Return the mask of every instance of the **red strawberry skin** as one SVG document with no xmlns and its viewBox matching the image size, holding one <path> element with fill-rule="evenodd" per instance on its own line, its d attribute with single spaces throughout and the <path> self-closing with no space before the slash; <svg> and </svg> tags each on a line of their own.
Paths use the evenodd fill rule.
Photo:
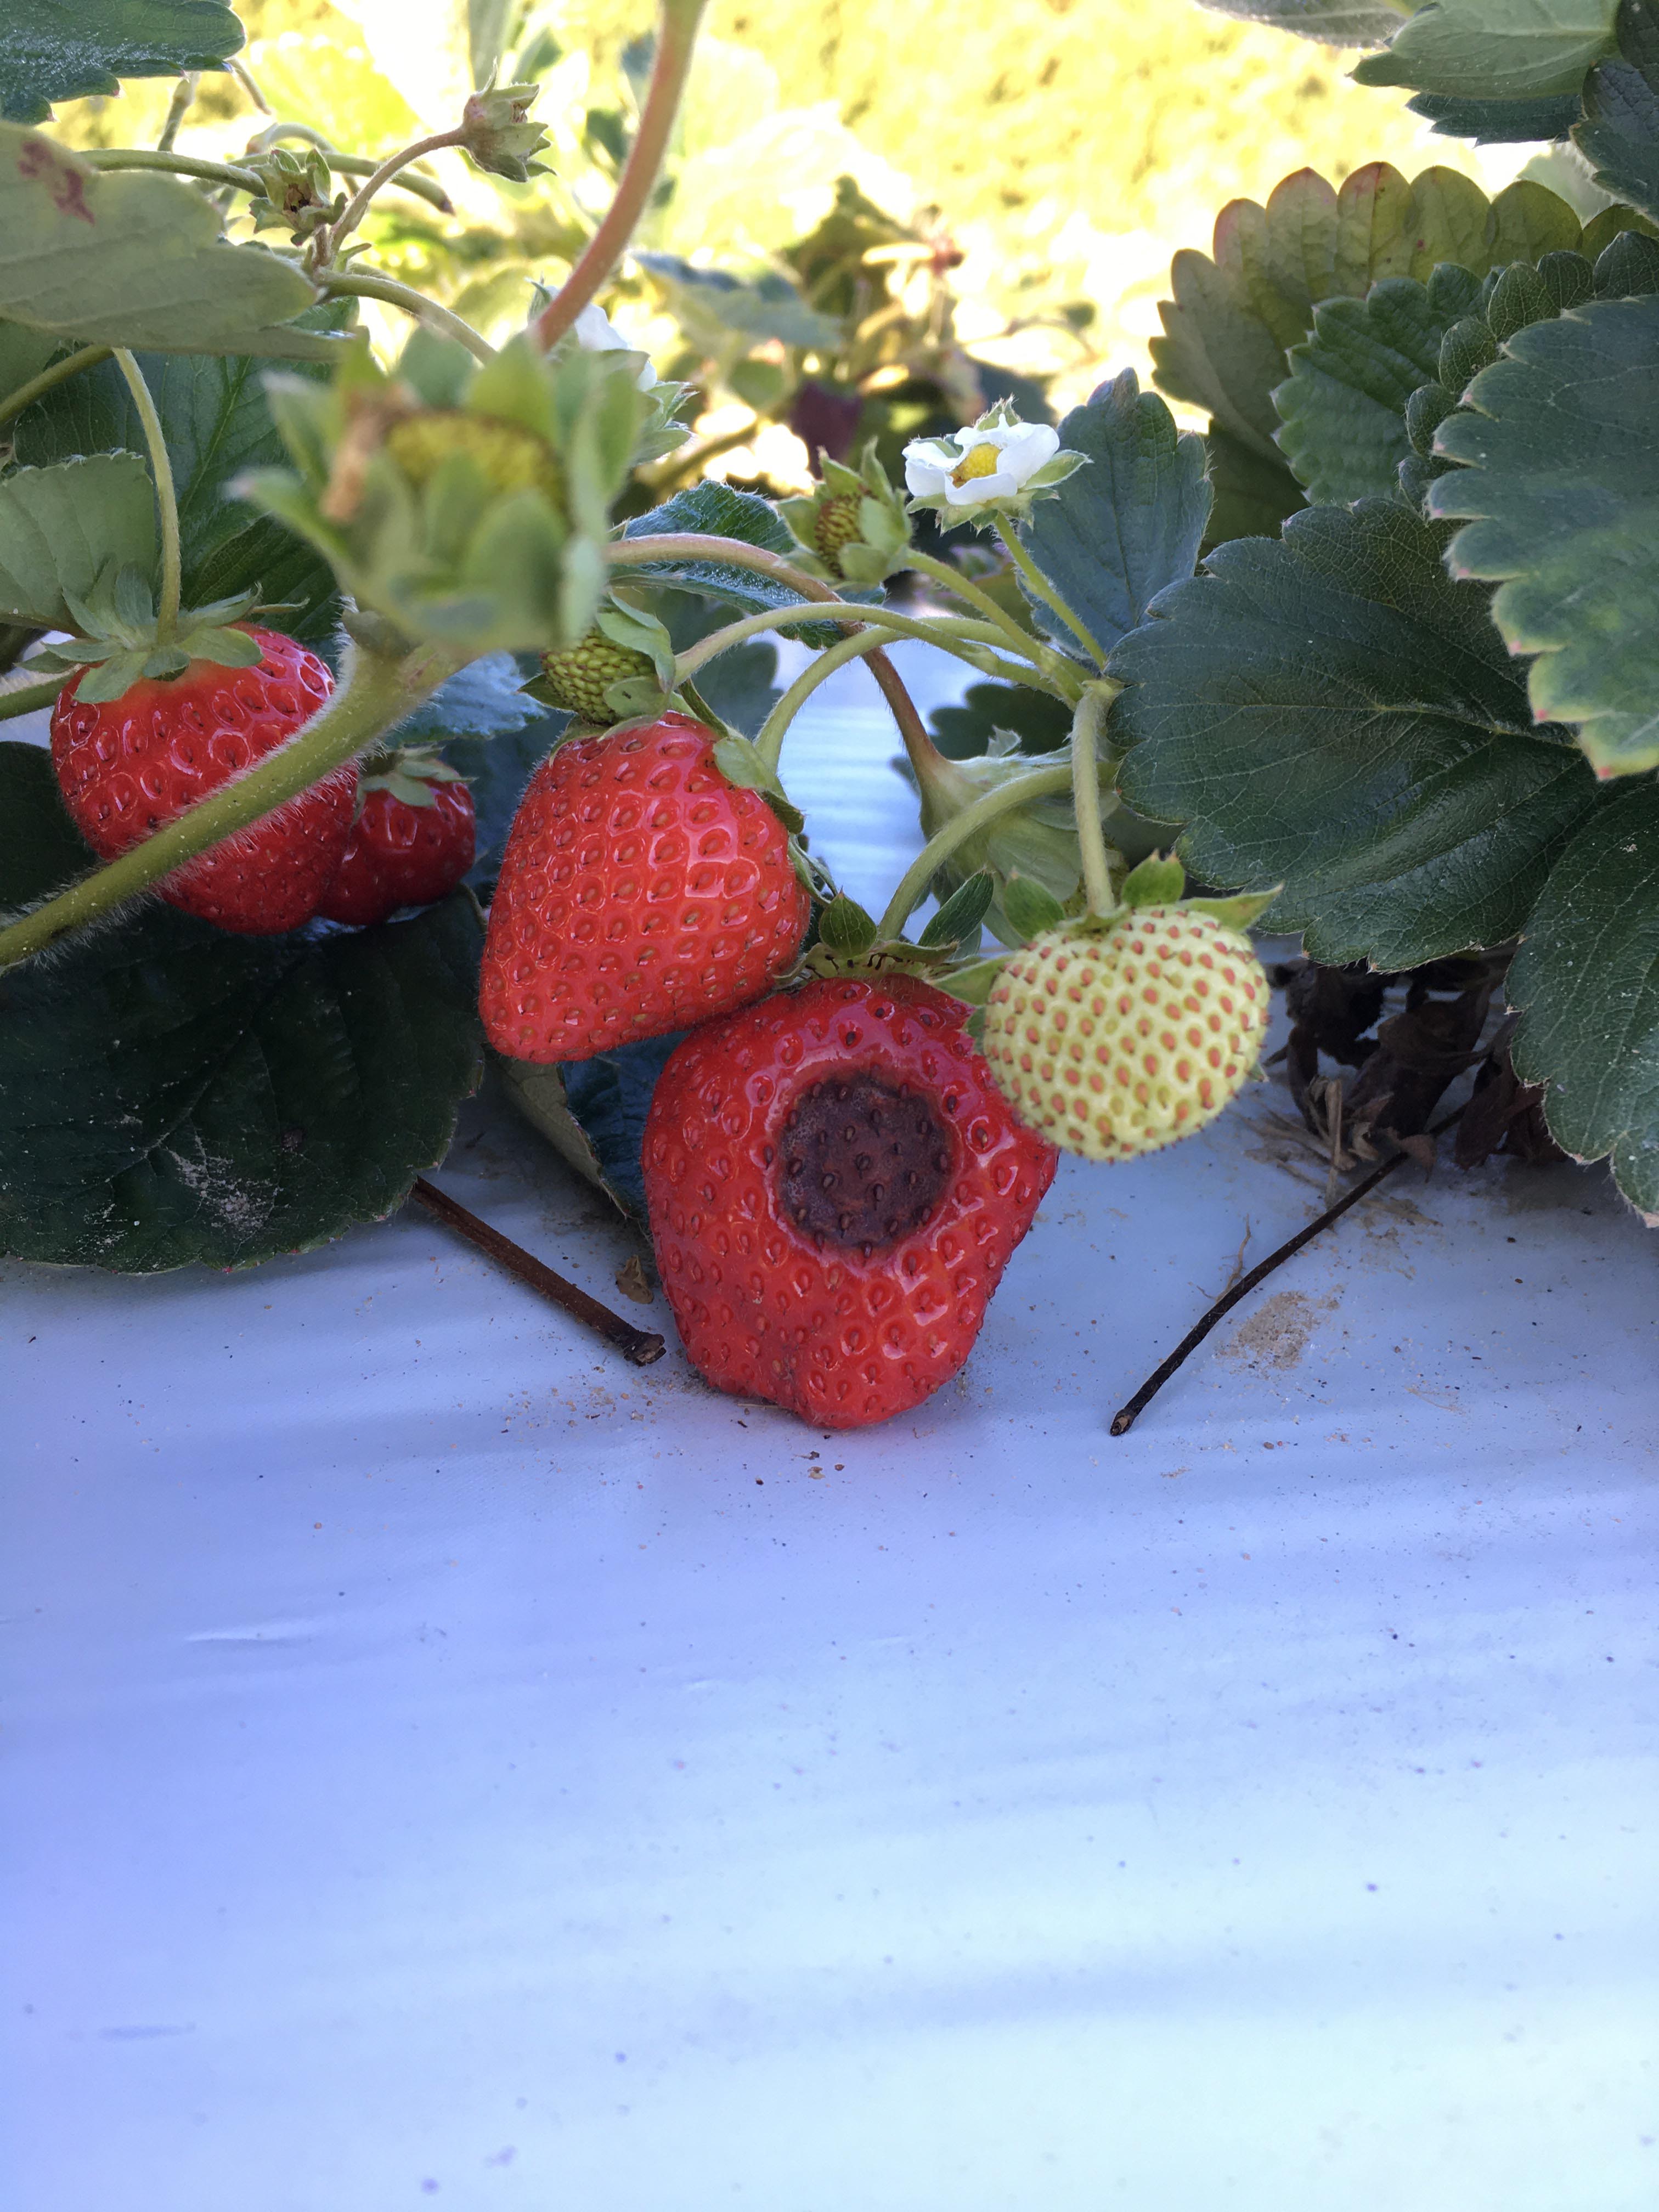
<svg viewBox="0 0 1659 2212">
<path fill-rule="evenodd" d="M 1014 1119 L 967 1031 L 963 1005 L 914 978 L 863 977 L 818 981 L 696 1030 L 672 1055 L 659 1081 L 646 1123 L 642 1158 L 650 1225 L 663 1285 L 690 1359 L 718 1389 L 774 1402 L 828 1430 L 866 1425 L 913 1409 L 959 1370 L 975 1340 L 990 1297 L 1054 1175 L 1057 1152 Z"/>
<path fill-rule="evenodd" d="M 506 1055 L 538 1063 L 572 1060 L 727 1013 L 763 994 L 793 959 L 805 935 L 811 903 L 790 863 L 786 830 L 757 792 L 732 787 L 714 765 L 713 732 L 688 716 L 670 712 L 656 721 L 564 744 L 532 775 L 510 831 L 490 915 L 482 969 L 480 1009 L 489 1042 Z"/>
<path fill-rule="evenodd" d="M 51 751 L 65 804 L 78 829 L 102 858 L 118 856 L 276 749 L 326 702 L 333 686 L 326 664 L 295 641 L 275 631 L 240 624 L 259 645 L 263 658 L 253 666 L 233 669 L 198 659 L 172 680 L 141 679 L 115 702 L 88 706 L 76 697 L 78 675 L 63 687 L 51 718 Z M 337 770 L 297 799 L 188 862 L 157 886 L 167 902 L 230 932 L 270 935 L 293 929 L 312 916 L 338 866 L 350 829 L 358 779 L 355 766 Z"/>
<path fill-rule="evenodd" d="M 343 859 L 318 912 L 325 919 L 364 927 L 378 924 L 402 906 L 428 904 L 445 896 L 471 869 L 475 852 L 476 817 L 471 792 L 463 781 L 433 784 L 431 805 L 414 807 L 383 787 L 368 791 L 349 836 Z"/>
</svg>

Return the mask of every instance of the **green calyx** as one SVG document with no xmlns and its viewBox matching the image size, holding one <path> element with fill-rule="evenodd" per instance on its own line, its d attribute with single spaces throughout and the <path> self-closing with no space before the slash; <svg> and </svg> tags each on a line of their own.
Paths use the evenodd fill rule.
<svg viewBox="0 0 1659 2212">
<path fill-rule="evenodd" d="M 1260 893 L 1242 893 L 1224 897 L 1183 897 L 1186 878 L 1183 866 L 1175 856 L 1155 852 L 1139 862 L 1117 884 L 1117 904 L 1100 914 L 1072 915 L 1058 908 L 1044 911 L 1036 901 L 1027 902 L 1021 918 L 1030 922 L 1029 937 L 1056 932 L 1080 939 L 1108 936 L 1134 912 L 1149 908 L 1205 915 L 1224 926 L 1243 932 L 1251 927 L 1273 903 L 1281 885 Z"/>
<path fill-rule="evenodd" d="M 549 143 L 543 125 L 530 119 L 530 111 L 539 95 L 541 86 L 532 83 L 490 88 L 474 93 L 465 103 L 457 142 L 481 169 L 514 182 L 526 183 L 532 175 L 544 173 L 548 165 L 532 159 Z"/>
<path fill-rule="evenodd" d="M 257 229 L 284 228 L 297 243 L 306 244 L 316 232 L 338 221 L 347 203 L 345 191 L 332 189 L 332 175 L 325 155 L 313 146 L 298 153 L 281 145 L 246 159 L 239 165 L 258 174 L 264 186 L 264 198 L 249 198 L 246 210 Z"/>
<path fill-rule="evenodd" d="M 407 747 L 373 751 L 360 763 L 359 803 L 373 791 L 384 790 L 404 805 L 418 809 L 429 809 L 435 802 L 436 787 L 445 783 L 463 782 L 466 780 L 429 747 Z"/>
<path fill-rule="evenodd" d="M 969 954 L 972 966 L 994 965 L 976 959 L 981 934 L 996 891 L 995 879 L 988 870 L 969 875 L 939 908 L 916 939 L 882 936 L 879 924 L 858 902 L 838 892 L 823 905 L 818 917 L 817 939 L 804 963 L 808 971 L 823 976 L 876 974 L 897 970 L 920 974 L 954 992 L 953 971 L 961 971 L 963 954 Z"/>
<path fill-rule="evenodd" d="M 237 489 L 322 550 L 360 609 L 382 616 L 404 637 L 477 654 L 495 650 L 547 652 L 576 645 L 594 624 L 605 586 L 611 507 L 635 461 L 652 400 L 637 385 L 635 356 L 572 349 L 550 359 L 523 333 L 481 367 L 458 343 L 422 330 L 410 340 L 393 374 L 380 369 L 364 345 L 351 345 L 330 383 L 273 376 L 268 382 L 272 413 L 294 466 L 245 477 Z"/>
<path fill-rule="evenodd" d="M 674 697 L 675 655 L 667 629 L 656 617 L 629 602 L 621 593 L 611 593 L 600 605 L 592 627 L 574 645 L 544 654 L 540 673 L 522 688 L 542 703 L 574 714 L 583 723 L 601 728 L 663 711 Z"/>
<path fill-rule="evenodd" d="M 818 577 L 870 587 L 907 566 L 912 533 L 902 500 L 894 490 L 878 458 L 873 439 L 863 449 L 855 471 L 820 453 L 823 482 L 812 495 L 781 502 L 780 511 L 804 555 L 795 564 Z"/>
<path fill-rule="evenodd" d="M 40 653 L 31 665 L 50 672 L 82 670 L 76 696 L 87 704 L 112 703 L 142 679 L 169 681 L 183 674 L 194 661 L 207 661 L 228 667 L 251 666 L 260 661 L 260 647 L 239 624 L 257 609 L 257 592 L 181 612 L 165 641 L 160 636 L 154 586 L 136 567 L 128 564 L 102 579 L 85 599 L 66 592 L 65 602 L 75 620 L 77 635 Z"/>
</svg>

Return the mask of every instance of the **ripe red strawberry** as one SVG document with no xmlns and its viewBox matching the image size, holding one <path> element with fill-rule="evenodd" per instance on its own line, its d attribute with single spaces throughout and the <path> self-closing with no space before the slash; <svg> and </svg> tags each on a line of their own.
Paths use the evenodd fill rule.
<svg viewBox="0 0 1659 2212">
<path fill-rule="evenodd" d="M 728 1012 L 762 994 L 795 957 L 805 933 L 811 903 L 792 866 L 785 828 L 758 792 L 730 785 L 715 764 L 712 732 L 683 714 L 665 713 L 656 720 L 564 744 L 532 775 L 510 831 L 490 915 L 481 979 L 480 1008 L 489 1041 L 502 1054 L 534 1063 L 581 1060 L 622 1043 L 659 1035 Z"/>
<path fill-rule="evenodd" d="M 650 1224 L 663 1284 L 690 1358 L 719 1389 L 773 1401 L 825 1428 L 862 1426 L 915 1407 L 957 1372 L 969 1354 L 1000 1274 L 1054 1176 L 1057 1152 L 1015 1119 L 973 1044 L 962 1004 L 913 977 L 819 980 L 696 1030 L 672 1054 L 658 1083 L 646 1124 L 642 1161 Z"/>
<path fill-rule="evenodd" d="M 69 812 L 94 849 L 106 860 L 124 852 L 277 747 L 325 704 L 332 687 L 326 664 L 292 639 L 274 631 L 239 623 L 262 648 L 258 664 L 234 668 L 198 658 L 173 679 L 141 678 L 109 703 L 88 704 L 76 698 L 79 674 L 67 681 L 53 708 L 50 728 L 53 763 Z M 311 917 L 337 869 L 349 837 L 357 783 L 356 769 L 347 766 L 244 830 L 197 856 L 163 880 L 158 890 L 167 902 L 229 931 L 266 935 L 289 931 Z"/>
<path fill-rule="evenodd" d="M 395 754 L 363 774 L 362 805 L 338 871 L 318 911 L 327 920 L 373 927 L 404 905 L 428 904 L 446 896 L 472 866 L 476 838 L 476 810 L 469 786 L 431 755 Z"/>
</svg>

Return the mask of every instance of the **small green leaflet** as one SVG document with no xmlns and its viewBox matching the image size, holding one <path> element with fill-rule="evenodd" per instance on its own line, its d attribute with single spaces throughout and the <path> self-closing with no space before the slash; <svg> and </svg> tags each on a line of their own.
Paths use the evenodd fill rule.
<svg viewBox="0 0 1659 2212">
<path fill-rule="evenodd" d="M 217 214 L 198 188 L 170 176 L 138 171 L 101 173 L 41 132 L 0 123 L 0 315 L 69 339 L 173 352 L 237 353 L 314 360 L 334 359 L 337 343 L 312 331 L 282 326 L 317 301 L 317 291 L 292 264 L 262 248 L 224 242 Z"/>
<path fill-rule="evenodd" d="M 307 1248 L 396 1209 L 418 1173 L 439 1163 L 448 1146 L 459 1103 L 477 1083 L 483 1054 L 474 1000 L 481 923 L 471 896 L 462 890 L 411 921 L 365 931 L 263 938 L 233 936 L 161 904 L 6 975 L 0 1037 L 0 1250 L 21 1258 L 147 1273 L 196 1261 L 226 1268 Z M 0 899 L 30 902 L 94 862 L 64 817 L 47 756 L 33 745 L 0 744 L 0 814 L 9 831 L 0 867 Z"/>
<path fill-rule="evenodd" d="M 1528 688 L 1536 717 L 1574 723 L 1587 757 L 1602 776 L 1659 767 L 1659 297 L 1592 302 L 1512 336 L 1506 357 L 1481 373 L 1468 391 L 1469 407 L 1444 420 L 1436 435 L 1437 450 L 1464 465 L 1437 479 L 1428 495 L 1436 516 L 1468 520 L 1449 550 L 1454 574 L 1500 581 L 1492 616 L 1513 653 L 1534 655 Z"/>
<path fill-rule="evenodd" d="M 1580 1159 L 1608 1156 L 1620 1188 L 1651 1225 L 1659 1226 L 1659 785 L 1650 781 L 1622 789 L 1599 805 L 1559 860 L 1531 917 L 1508 979 L 1508 995 L 1523 1012 L 1512 1051 L 1522 1079 L 1548 1084 L 1546 1115 L 1558 1142 Z"/>
<path fill-rule="evenodd" d="M 1526 100 L 1577 92 L 1589 68 L 1614 49 L 1613 24 L 1620 0 L 1431 0 L 1401 27 L 1386 52 L 1361 60 L 1352 74 L 1358 83 L 1376 86 L 1405 85 L 1418 92 L 1490 100 Z"/>
<path fill-rule="evenodd" d="M 1152 816 L 1186 822 L 1179 848 L 1190 873 L 1212 884 L 1262 890 L 1283 880 L 1273 926 L 1304 931 L 1316 958 L 1403 969 L 1474 945 L 1499 943 L 1522 926 L 1555 854 L 1594 802 L 1595 782 L 1565 731 L 1537 731 L 1520 675 L 1488 617 L 1482 590 L 1449 580 L 1440 562 L 1444 535 L 1393 502 L 1309 509 L 1289 520 L 1281 542 L 1243 538 L 1211 555 L 1205 574 L 1164 593 L 1149 622 L 1116 649 L 1110 670 L 1127 687 L 1112 708 L 1111 732 L 1130 748 L 1118 781 L 1129 803 Z"/>
<path fill-rule="evenodd" d="M 215 68 L 244 45 L 244 30 L 230 8 L 210 0 L 7 0 L 3 39 L 0 40 L 0 117 L 22 124 L 45 120 L 53 102 L 118 92 L 120 79 L 178 75 L 185 71 Z"/>
<path fill-rule="evenodd" d="M 130 566 L 146 580 L 152 577 L 158 556 L 155 497 L 146 463 L 135 453 L 98 454 L 47 468 L 21 468 L 0 481 L 0 619 L 21 622 L 38 629 L 74 630 L 77 626 L 70 601 L 92 598 L 100 578 Z"/>
</svg>

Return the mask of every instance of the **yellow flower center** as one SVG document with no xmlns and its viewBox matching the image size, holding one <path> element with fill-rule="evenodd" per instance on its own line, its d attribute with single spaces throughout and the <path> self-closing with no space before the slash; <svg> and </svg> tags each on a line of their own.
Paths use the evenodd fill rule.
<svg viewBox="0 0 1659 2212">
<path fill-rule="evenodd" d="M 970 448 L 951 474 L 951 480 L 953 485 L 959 488 L 968 482 L 992 475 L 997 471 L 1002 459 L 1001 448 L 990 442 L 983 442 Z"/>
</svg>

